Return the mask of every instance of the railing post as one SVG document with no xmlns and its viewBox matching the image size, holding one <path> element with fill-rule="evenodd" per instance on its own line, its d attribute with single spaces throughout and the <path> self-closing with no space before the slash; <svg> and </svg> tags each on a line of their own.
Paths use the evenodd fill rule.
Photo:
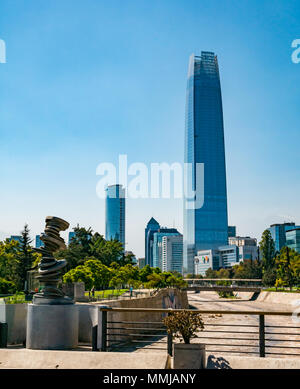
<svg viewBox="0 0 300 389">
<path fill-rule="evenodd" d="M 7 347 L 8 335 L 8 324 L 6 323 L 0 323 L 0 348 L 5 348 Z"/>
<path fill-rule="evenodd" d="M 92 327 L 92 351 L 99 351 L 97 342 L 98 336 L 98 325 L 96 325 Z"/>
<path fill-rule="evenodd" d="M 102 315 L 101 320 L 101 351 L 105 352 L 106 350 L 107 352 L 107 311 L 101 311 Z"/>
<path fill-rule="evenodd" d="M 107 311 L 103 309 L 110 309 L 112 308 L 106 305 L 101 305 L 99 306 L 98 317 L 98 341 L 97 348 L 101 351 L 107 351 Z"/>
<path fill-rule="evenodd" d="M 169 354 L 172 358 L 173 352 L 173 335 L 168 333 L 167 338 L 167 346 L 168 356 Z M 170 314 L 170 312 L 168 312 L 168 317 Z"/>
<path fill-rule="evenodd" d="M 260 357 L 265 357 L 265 316 L 262 314 L 260 314 L 259 317 L 259 343 Z"/>
</svg>

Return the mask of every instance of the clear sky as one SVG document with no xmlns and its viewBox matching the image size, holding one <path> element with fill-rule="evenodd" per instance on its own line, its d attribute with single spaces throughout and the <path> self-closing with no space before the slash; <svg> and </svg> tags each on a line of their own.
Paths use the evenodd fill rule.
<svg viewBox="0 0 300 389">
<path fill-rule="evenodd" d="M 104 234 L 104 201 L 96 196 L 96 166 L 102 162 L 116 162 L 119 154 L 128 154 L 128 162 L 183 162 L 184 123 L 186 82 L 189 55 L 204 50 L 216 52 L 219 61 L 223 99 L 229 214 L 229 223 L 237 226 L 238 234 L 260 237 L 262 231 L 272 223 L 292 220 L 300 224 L 300 210 L 299 149 L 300 65 L 291 61 L 291 42 L 300 37 L 300 0 L 87 0 L 0 0 L 0 38 L 6 42 L 7 64 L 0 64 L 0 238 L 19 233 L 26 221 L 33 235 L 43 230 L 45 215 L 55 215 L 68 220 L 72 227 L 78 223 Z M 126 246 L 140 256 L 144 256 L 144 227 L 152 215 L 164 226 L 175 226 L 182 232 L 182 204 L 180 200 L 139 200 L 127 201 Z"/>
</svg>

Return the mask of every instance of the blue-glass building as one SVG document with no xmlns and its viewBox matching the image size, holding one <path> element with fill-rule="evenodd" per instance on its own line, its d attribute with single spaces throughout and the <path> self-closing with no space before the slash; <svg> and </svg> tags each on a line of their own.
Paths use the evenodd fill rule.
<svg viewBox="0 0 300 389">
<path fill-rule="evenodd" d="M 39 248 L 44 246 L 44 242 L 40 239 L 40 235 L 36 235 L 35 240 L 35 248 Z"/>
<path fill-rule="evenodd" d="M 153 241 L 154 233 L 158 231 L 160 228 L 159 224 L 152 216 L 145 229 L 145 265 L 149 265 L 153 268 Z"/>
<path fill-rule="evenodd" d="M 72 240 L 75 236 L 76 235 L 75 231 L 70 231 L 68 235 L 68 245 L 71 245 L 69 244 L 73 241 Z"/>
<path fill-rule="evenodd" d="M 124 250 L 125 248 L 125 189 L 123 189 L 122 185 L 109 185 L 106 190 L 106 221 L 105 240 L 119 240 L 123 245 Z"/>
<path fill-rule="evenodd" d="M 286 234 L 286 245 L 291 249 L 293 249 L 300 253 L 300 227 L 298 227 L 287 231 Z"/>
<path fill-rule="evenodd" d="M 275 250 L 280 253 L 281 248 L 285 246 L 286 246 L 286 235 L 287 231 L 297 228 L 299 228 L 299 226 L 295 226 L 295 222 L 287 222 L 289 223 L 276 224 L 272 224 L 268 229 L 270 232 L 274 241 L 275 245 Z"/>
<path fill-rule="evenodd" d="M 193 273 L 194 267 L 194 257 L 199 250 L 208 250 L 229 244 L 228 243 L 227 194 L 223 118 L 222 102 L 218 60 L 213 52 L 201 52 L 201 56 L 192 55 L 190 58 L 188 75 L 186 109 L 185 150 L 184 162 L 191 165 L 191 174 L 186 174 L 185 179 L 187 187 L 199 193 L 200 186 L 204 181 L 204 200 L 202 208 L 197 208 L 197 201 L 194 202 L 195 198 L 185 199 L 184 204 L 184 264 L 187 268 L 188 273 Z M 204 164 L 204 178 L 199 179 L 196 168 L 196 164 Z M 193 202 L 196 203 L 196 209 L 193 209 Z"/>
</svg>

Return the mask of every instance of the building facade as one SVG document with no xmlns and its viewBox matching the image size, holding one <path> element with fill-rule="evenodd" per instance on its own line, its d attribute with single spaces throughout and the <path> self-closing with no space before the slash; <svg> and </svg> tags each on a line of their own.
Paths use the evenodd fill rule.
<svg viewBox="0 0 300 389">
<path fill-rule="evenodd" d="M 125 191 L 121 185 L 112 185 L 107 187 L 106 192 L 106 213 L 105 218 L 106 222 L 105 237 L 106 240 L 113 240 L 115 239 L 121 242 L 125 251 Z"/>
<path fill-rule="evenodd" d="M 286 232 L 286 245 L 291 249 L 293 249 L 300 253 L 300 228 L 296 228 Z"/>
<path fill-rule="evenodd" d="M 288 223 L 276 224 L 272 224 L 268 229 L 270 232 L 274 241 L 275 245 L 275 250 L 280 253 L 281 248 L 285 246 L 286 246 L 286 235 L 287 231 L 297 228 L 300 228 L 300 226 L 296 226 L 294 222 L 290 222 Z"/>
<path fill-rule="evenodd" d="M 22 236 L 18 235 L 11 235 L 9 239 L 10 243 L 12 240 L 16 241 L 20 243 L 22 243 Z"/>
<path fill-rule="evenodd" d="M 159 224 L 152 216 L 145 229 L 145 264 L 150 266 L 153 267 L 153 245 L 154 233 L 158 231 L 160 228 Z"/>
<path fill-rule="evenodd" d="M 224 140 L 223 115 L 219 70 L 217 57 L 211 52 L 201 52 L 201 56 L 192 55 L 190 58 L 188 75 L 186 109 L 185 148 L 184 162 L 191 167 L 190 172 L 185 174 L 185 184 L 189 191 L 192 190 L 199 194 L 202 191 L 200 187 L 204 181 L 204 201 L 202 207 L 197 208 L 199 204 L 197 194 L 193 197 L 186 193 L 184 204 L 184 264 L 189 274 L 194 272 L 194 257 L 198 251 L 213 249 L 228 244 L 227 192 L 226 183 L 225 151 Z M 204 179 L 199 176 L 197 170 L 197 164 L 204 164 Z"/>
<path fill-rule="evenodd" d="M 70 231 L 68 235 L 68 245 L 71 245 L 69 244 L 73 241 L 72 240 L 75 236 L 76 235 L 75 231 Z"/>
<path fill-rule="evenodd" d="M 162 240 L 164 236 L 180 235 L 180 233 L 174 228 L 160 228 L 158 231 L 153 233 L 153 242 L 152 249 L 153 253 L 152 255 L 153 263 L 153 267 L 158 267 L 161 269 L 163 268 L 162 263 Z"/>
<path fill-rule="evenodd" d="M 239 262 L 247 260 L 258 260 L 259 258 L 259 250 L 257 244 L 257 240 L 256 238 L 246 237 L 242 237 L 239 236 L 235 237 L 230 237 L 228 238 L 229 242 L 230 245 L 234 245 L 238 247 L 238 262 Z"/>
<path fill-rule="evenodd" d="M 35 240 L 35 248 L 39 248 L 44 246 L 44 242 L 40 239 L 40 235 L 36 235 Z"/>
<path fill-rule="evenodd" d="M 221 258 L 218 250 L 212 249 L 210 250 L 199 250 L 197 254 L 194 258 L 194 270 L 192 274 L 205 276 L 207 270 L 210 268 L 213 270 L 219 270 L 222 266 L 221 262 Z"/>
<path fill-rule="evenodd" d="M 231 237 L 236 237 L 236 226 L 228 226 L 228 238 Z"/>
<path fill-rule="evenodd" d="M 163 236 L 162 241 L 162 271 L 176 271 L 182 274 L 183 270 L 183 237 L 180 233 L 176 235 L 167 235 Z"/>
</svg>

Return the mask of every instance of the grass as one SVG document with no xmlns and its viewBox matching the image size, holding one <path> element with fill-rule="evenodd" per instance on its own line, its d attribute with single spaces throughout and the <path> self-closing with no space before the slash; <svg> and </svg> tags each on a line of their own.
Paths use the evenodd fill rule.
<svg viewBox="0 0 300 389">
<path fill-rule="evenodd" d="M 114 289 L 110 290 L 107 290 L 95 291 L 95 293 L 94 297 L 102 298 L 106 298 L 110 295 L 119 296 L 128 291 L 128 289 L 124 289 L 116 290 L 118 289 Z M 85 296 L 89 296 L 89 292 L 85 292 Z M 92 293 L 90 293 L 91 297 L 92 295 Z"/>
<path fill-rule="evenodd" d="M 21 292 L 20 292 L 11 296 L 0 299 L 0 303 L 11 304 L 26 304 L 30 301 L 26 301 L 25 298 L 25 294 Z"/>
<path fill-rule="evenodd" d="M 295 293 L 300 293 L 300 288 L 293 287 L 292 290 L 283 288 L 277 288 L 277 291 L 275 287 L 270 287 L 272 288 L 263 289 L 264 291 L 277 292 Z"/>
</svg>

